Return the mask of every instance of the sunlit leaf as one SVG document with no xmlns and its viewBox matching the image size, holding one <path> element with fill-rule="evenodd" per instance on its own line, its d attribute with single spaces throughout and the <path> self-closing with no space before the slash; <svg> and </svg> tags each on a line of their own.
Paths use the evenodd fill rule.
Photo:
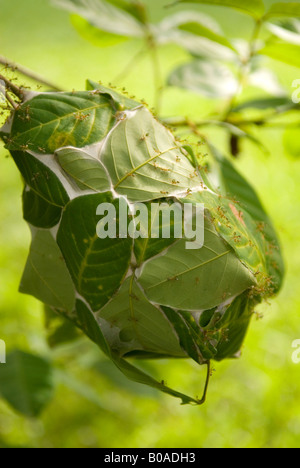
<svg viewBox="0 0 300 468">
<path fill-rule="evenodd" d="M 111 184 L 108 176 L 107 171 L 101 162 L 84 151 L 72 147 L 68 147 L 59 150 L 56 152 L 56 156 L 62 168 L 75 182 L 78 187 L 83 190 L 92 190 L 96 192 L 103 192 L 111 190 Z"/>
<path fill-rule="evenodd" d="M 266 14 L 265 18 L 270 19 L 268 18 L 279 17 L 300 17 L 300 6 L 299 2 L 277 2 L 279 3 L 274 3 L 269 9 Z"/>
<path fill-rule="evenodd" d="M 240 11 L 256 18 L 260 18 L 264 14 L 265 10 L 262 0 L 251 0 L 251 2 L 246 1 L 242 0 L 177 0 L 174 4 L 186 3 L 215 5 L 218 6 L 229 7 Z"/>
<path fill-rule="evenodd" d="M 86 86 L 87 90 L 94 91 L 97 93 L 104 94 L 111 96 L 111 97 L 116 104 L 118 108 L 118 110 L 131 109 L 135 108 L 141 105 L 141 103 L 132 99 L 129 98 L 123 94 L 120 93 L 110 88 L 108 88 L 92 80 L 87 80 L 86 82 Z"/>
<path fill-rule="evenodd" d="M 39 159 L 28 153 L 19 151 L 13 151 L 12 154 L 14 160 L 17 166 L 28 186 L 40 197 L 50 204 L 59 207 L 63 207 L 70 200 L 63 185 L 55 173 L 39 160 Z"/>
<path fill-rule="evenodd" d="M 229 69 L 223 65 L 216 62 L 205 60 L 194 60 L 194 61 L 181 66 L 173 71 L 169 77 L 168 84 L 172 86 L 176 86 L 185 89 L 198 93 L 210 98 L 224 98 L 232 96 L 237 92 L 238 84 L 236 79 Z"/>
<path fill-rule="evenodd" d="M 59 207 L 51 204 L 41 197 L 31 189 L 29 187 L 25 187 L 23 194 L 23 214 L 24 218 L 27 222 L 33 226 L 46 229 L 51 228 L 58 224 L 61 216 L 62 209 Z"/>
<path fill-rule="evenodd" d="M 206 26 L 196 22 L 189 22 L 187 23 L 180 26 L 179 25 L 179 29 L 190 33 L 197 36 L 203 37 L 210 40 L 210 41 L 215 42 L 234 51 L 235 50 L 234 48 L 228 40 L 224 37 L 218 34 L 217 34 L 208 28 Z"/>
<path fill-rule="evenodd" d="M 110 133 L 102 149 L 100 158 L 109 173 L 115 189 L 120 195 L 127 195 L 129 200 L 140 202 L 164 197 L 199 186 L 203 182 L 196 177 L 194 169 L 185 156 L 184 151 L 175 140 L 173 135 L 161 124 L 157 121 L 147 109 L 141 107 L 131 112 L 127 112 L 122 119 Z"/>
<path fill-rule="evenodd" d="M 107 47 L 115 45 L 128 40 L 130 38 L 127 36 L 123 36 L 119 34 L 115 34 L 104 31 L 95 26 L 93 26 L 90 22 L 78 15 L 71 15 L 71 23 L 82 38 L 88 41 L 95 46 L 100 47 Z"/>
<path fill-rule="evenodd" d="M 284 145 L 286 150 L 288 154 L 297 159 L 300 158 L 300 147 L 299 132 L 299 128 L 287 128 L 284 133 L 283 138 Z"/>
<path fill-rule="evenodd" d="M 287 20 L 287 21 L 279 25 L 269 23 L 267 26 L 270 31 L 276 36 L 282 40 L 287 42 L 291 44 L 300 45 L 300 21 L 298 20 Z"/>
<path fill-rule="evenodd" d="M 93 26 L 100 30 L 122 36 L 135 37 L 144 37 L 144 32 L 142 24 L 133 16 L 125 10 L 119 8 L 110 2 L 103 0 L 52 0 L 53 4 L 70 12 L 78 15 L 84 18 Z"/>
<path fill-rule="evenodd" d="M 220 59 L 229 61 L 234 59 L 236 55 L 236 51 L 230 42 L 225 38 L 222 30 L 217 22 L 209 16 L 199 12 L 187 10 L 167 16 L 155 27 L 154 31 L 157 42 L 161 44 L 173 43 L 183 48 L 196 56 L 203 56 L 215 59 Z"/>
<path fill-rule="evenodd" d="M 300 46 L 283 42 L 273 42 L 266 45 L 261 49 L 259 50 L 259 54 L 265 55 L 271 58 L 285 63 L 293 66 L 300 67 Z"/>
</svg>

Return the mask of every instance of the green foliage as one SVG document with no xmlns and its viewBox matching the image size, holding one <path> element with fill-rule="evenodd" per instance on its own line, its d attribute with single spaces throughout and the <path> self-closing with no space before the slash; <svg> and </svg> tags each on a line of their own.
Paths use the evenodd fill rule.
<svg viewBox="0 0 300 468">
<path fill-rule="evenodd" d="M 41 357 L 16 350 L 7 355 L 7 364 L 1 367 L 0 374 L 0 393 L 2 397 L 6 399 L 13 408 L 29 417 L 37 417 L 53 397 L 54 385 L 52 367 L 48 361 Z"/>
<path fill-rule="evenodd" d="M 227 150 L 217 151 L 206 132 L 207 126 L 221 129 L 228 138 L 231 156 L 239 157 L 244 139 L 250 141 L 260 148 L 265 148 L 256 131 L 276 122 L 277 117 L 289 118 L 292 111 L 297 115 L 300 106 L 292 102 L 269 70 L 266 74 L 264 56 L 299 67 L 300 28 L 296 18 L 275 25 L 269 21 L 299 16 L 299 5 L 295 3 L 276 3 L 266 10 L 262 2 L 180 0 L 173 5 L 190 3 L 199 8 L 202 4 L 232 8 L 248 15 L 254 26 L 252 37 L 247 45 L 228 39 L 213 19 L 197 11 L 183 10 L 178 14 L 167 10 L 161 22 L 153 24 L 143 3 L 120 0 L 54 0 L 54 4 L 70 12 L 73 25 L 82 36 L 98 46 L 112 45 L 130 39 L 142 40 L 152 59 L 156 86 L 155 112 L 160 115 L 160 102 L 166 87 L 173 86 L 217 101 L 217 109 L 198 122 L 188 118 L 160 119 L 137 101 L 91 80 L 87 81 L 87 91 L 37 93 L 33 96 L 24 91 L 25 102 L 12 112 L 11 127 L 4 126 L 1 135 L 25 181 L 23 196 L 24 218 L 31 227 L 33 239 L 20 290 L 37 298 L 47 306 L 48 342 L 52 346 L 76 339 L 75 325 L 94 341 L 125 375 L 134 380 L 180 398 L 183 403 L 202 403 L 203 399 L 187 397 L 132 366 L 126 359 L 130 357 L 190 357 L 199 364 L 236 356 L 240 350 L 255 308 L 260 302 L 278 292 L 283 283 L 284 267 L 277 234 L 255 191 L 224 155 Z M 118 219 L 118 200 L 127 196 L 128 203 L 157 201 L 205 204 L 205 244 L 201 250 L 187 251 L 184 247 L 185 240 L 99 239 L 95 231 L 97 223 L 96 208 L 101 202 L 114 203 Z M 157 52 L 165 44 L 177 44 L 189 54 L 189 60 L 170 71 L 165 84 L 162 80 Z M 165 126 L 177 127 L 202 139 L 209 153 L 209 161 L 205 163 L 193 138 L 186 145 Z M 293 129 L 285 132 L 284 143 L 289 154 L 299 157 Z M 268 90 L 269 96 L 256 94 L 240 100 L 240 92 L 248 86 Z"/>
<path fill-rule="evenodd" d="M 242 343 L 254 305 L 273 292 L 273 280 L 263 253 L 264 234 L 254 230 L 252 216 L 258 214 L 254 220 L 270 222 L 252 188 L 247 190 L 245 212 L 232 201 L 205 186 L 200 167 L 192 166 L 196 159 L 191 148 L 187 151 L 161 123 L 142 105 L 120 111 L 122 97 L 101 87 L 84 93 L 45 93 L 28 100 L 14 112 L 10 134 L 6 136 L 6 142 L 25 180 L 24 201 L 24 217 L 31 222 L 33 241 L 19 291 L 35 296 L 54 311 L 69 319 L 93 340 L 121 371 L 131 378 L 182 399 L 183 403 L 203 403 L 205 395 L 201 400 L 185 396 L 152 379 L 125 361 L 126 355 L 138 354 L 152 356 L 190 357 L 200 364 L 207 364 L 211 358 L 221 359 L 235 354 Z M 193 250 L 186 250 L 186 239 L 160 241 L 156 246 L 118 234 L 121 221 L 120 202 L 123 196 L 126 210 L 135 202 L 175 199 L 179 205 L 201 202 L 206 206 L 204 247 Z M 100 238 L 98 232 L 98 206 L 105 203 L 114 208 L 117 223 L 113 237 Z M 231 194 L 240 195 L 235 185 L 238 175 L 230 165 L 217 158 L 221 174 Z M 79 119 L 71 126 L 69 121 L 79 109 L 86 114 L 88 104 L 93 112 L 93 121 Z M 210 339 L 200 325 L 201 313 L 213 309 L 217 309 L 208 324 Z M 52 148 L 53 155 L 38 152 L 43 134 L 47 152 Z M 34 191 L 37 207 L 33 210 L 28 201 L 28 195 Z M 240 308 L 234 305 L 237 295 L 245 298 Z M 133 253 L 138 252 L 138 265 L 133 264 Z M 81 148 L 68 146 L 71 138 Z M 228 336 L 224 333 L 224 321 L 230 332 Z M 45 204 L 47 208 L 41 220 L 40 213 Z M 271 242 L 276 240 L 276 234 L 271 230 Z M 248 186 L 240 179 L 236 185 Z M 57 225 L 58 208 L 62 210 Z M 52 106 L 57 102 L 57 112 Z M 28 119 L 20 119 L 26 113 Z"/>
</svg>

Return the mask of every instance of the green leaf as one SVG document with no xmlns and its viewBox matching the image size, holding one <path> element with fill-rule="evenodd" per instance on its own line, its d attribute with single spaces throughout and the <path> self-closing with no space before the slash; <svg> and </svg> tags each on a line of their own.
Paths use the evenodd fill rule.
<svg viewBox="0 0 300 468">
<path fill-rule="evenodd" d="M 100 161 L 90 155 L 85 151 L 70 147 L 69 147 L 58 150 L 55 154 L 62 168 L 75 182 L 78 187 L 82 190 L 93 190 L 97 192 L 103 192 L 111 190 L 111 184 L 106 169 Z"/>
<path fill-rule="evenodd" d="M 172 72 L 168 79 L 168 84 L 171 86 L 175 86 L 195 92 L 210 98 L 228 98 L 236 93 L 238 86 L 237 80 L 226 66 L 213 61 L 203 60 L 198 59 L 179 67 Z"/>
<path fill-rule="evenodd" d="M 44 164 L 36 157 L 28 153 L 17 151 L 13 151 L 11 154 L 18 168 L 27 184 L 32 190 L 34 192 L 46 202 L 57 207 L 63 207 L 70 200 L 63 185 L 55 173 Z"/>
<path fill-rule="evenodd" d="M 280 2 L 272 5 L 265 15 L 265 19 L 269 19 L 275 17 L 300 17 L 300 6 L 299 2 L 290 2 L 286 3 L 284 2 Z"/>
<path fill-rule="evenodd" d="M 197 22 L 192 22 L 192 21 L 185 24 L 180 25 L 179 28 L 180 30 L 188 32 L 196 36 L 204 37 L 205 38 L 213 42 L 215 42 L 221 45 L 230 49 L 235 52 L 234 48 L 228 40 L 224 37 L 218 34 L 211 30 L 206 26 Z"/>
<path fill-rule="evenodd" d="M 221 198 L 220 194 L 212 193 L 205 190 L 200 193 L 191 194 L 185 199 L 191 203 L 203 203 L 206 209 L 209 210 L 215 228 L 218 234 L 228 243 L 242 263 L 255 275 L 259 273 L 263 274 L 266 270 L 265 263 L 265 257 L 263 251 L 263 246 L 258 232 L 256 224 L 248 213 L 242 209 L 239 203 L 233 199 L 227 198 Z"/>
<path fill-rule="evenodd" d="M 72 13 L 74 13 L 84 18 L 93 26 L 100 30 L 122 36 L 135 37 L 144 37 L 144 30 L 142 25 L 134 16 L 112 4 L 117 2 L 109 2 L 102 0 L 52 0 L 53 4 Z"/>
<path fill-rule="evenodd" d="M 275 24 L 271 24 L 271 23 L 267 25 L 268 29 L 276 36 L 280 39 L 291 44 L 300 45 L 300 20 L 287 20 L 279 25 Z"/>
<path fill-rule="evenodd" d="M 101 141 L 114 124 L 114 110 L 110 96 L 86 91 L 74 93 L 45 93 L 38 95 L 21 106 L 14 114 L 10 139 L 6 146 L 10 150 L 30 150 L 40 154 L 51 153 L 64 146 L 75 146 L 80 148 Z"/>
<path fill-rule="evenodd" d="M 128 378 L 133 381 L 156 389 L 174 397 L 182 399 L 182 404 L 196 404 L 198 405 L 204 403 L 201 400 L 187 396 L 168 387 L 162 382 L 157 381 L 139 369 L 135 367 L 124 359 L 120 358 L 118 354 L 111 351 L 96 319 L 94 315 L 82 301 L 77 301 L 76 312 L 77 310 L 77 325 L 87 334 L 114 363 L 119 370 Z"/>
<path fill-rule="evenodd" d="M 191 313 L 173 310 L 167 307 L 163 307 L 164 312 L 174 327 L 179 338 L 181 346 L 192 359 L 199 364 L 202 364 L 214 357 L 216 350 L 210 345 L 206 346 L 204 343 L 205 338 L 204 337 L 203 331 L 196 322 L 195 318 Z"/>
<path fill-rule="evenodd" d="M 107 0 L 109 3 L 127 12 L 131 15 L 135 17 L 137 20 L 143 24 L 147 24 L 147 8 L 145 4 L 140 0 Z"/>
<path fill-rule="evenodd" d="M 236 298 L 232 303 L 221 308 L 216 309 L 209 323 L 205 328 L 205 332 L 208 336 L 215 330 L 219 331 L 220 337 L 218 344 L 216 345 L 217 351 L 214 357 L 215 360 L 220 361 L 226 358 L 238 358 L 250 323 L 251 318 L 253 315 L 255 303 L 249 299 L 249 295 L 243 294 Z"/>
<path fill-rule="evenodd" d="M 177 0 L 174 4 L 186 3 L 214 5 L 218 6 L 229 7 L 238 10 L 255 18 L 258 19 L 264 14 L 265 10 L 262 0 L 252 0 L 250 2 L 243 0 Z"/>
<path fill-rule="evenodd" d="M 119 93 L 110 88 L 105 87 L 98 83 L 92 80 L 87 80 L 86 82 L 86 86 L 87 90 L 93 91 L 98 91 L 99 94 L 104 94 L 108 95 L 112 98 L 119 110 L 129 109 L 133 109 L 141 105 L 140 103 L 132 99 L 130 99 L 122 94 Z"/>
<path fill-rule="evenodd" d="M 181 192 L 185 192 L 192 188 L 199 187 L 202 182 L 195 172 L 193 167 L 185 156 L 185 151 L 178 145 L 173 136 L 163 125 L 158 122 L 146 108 L 141 107 L 133 111 L 126 112 L 107 138 L 101 152 L 100 158 L 107 169 L 113 182 L 114 188 L 119 194 L 127 196 L 129 200 L 141 202 L 165 197 Z"/>
<path fill-rule="evenodd" d="M 73 14 L 75 15 L 71 15 L 71 22 L 73 26 L 82 38 L 88 41 L 92 44 L 97 47 L 109 47 L 120 43 L 128 40 L 130 37 L 111 33 L 101 30 L 97 27 L 93 26 L 90 22 L 78 15 Z"/>
<path fill-rule="evenodd" d="M 290 97 L 286 96 L 280 97 L 271 97 L 256 99 L 252 99 L 244 102 L 234 107 L 233 112 L 238 112 L 249 109 L 254 109 L 265 110 L 284 107 L 289 106 L 287 107 L 295 106 L 291 101 Z"/>
<path fill-rule="evenodd" d="M 300 148 L 299 133 L 299 129 L 297 128 L 288 128 L 284 131 L 283 140 L 284 146 L 288 154 L 293 157 L 299 160 L 300 156 Z"/>
<path fill-rule="evenodd" d="M 219 180 L 222 193 L 228 196 L 233 196 L 240 204 L 242 209 L 245 209 L 256 223 L 256 228 L 254 234 L 257 239 L 261 238 L 262 246 L 262 251 L 265 256 L 266 266 L 267 272 L 270 276 L 272 280 L 272 285 L 273 292 L 278 292 L 282 284 L 285 269 L 281 253 L 280 243 L 272 223 L 256 193 L 252 186 L 237 171 L 229 160 L 221 156 L 217 151 L 212 152 L 218 163 L 219 171 Z"/>
<path fill-rule="evenodd" d="M 173 328 L 160 308 L 153 305 L 149 302 L 135 280 L 133 276 L 125 281 L 121 287 L 117 295 L 102 309 L 97 313 L 97 317 L 101 324 L 105 321 L 107 324 L 106 338 L 113 350 L 124 355 L 131 351 L 142 350 L 163 355 L 182 357 L 186 356 L 180 347 Z"/>
<path fill-rule="evenodd" d="M 109 203 L 116 207 L 116 233 L 118 233 L 119 209 L 119 200 L 114 198 L 110 192 L 101 194 L 88 195 L 77 198 L 68 204 L 64 212 L 57 237 L 58 244 L 62 252 L 78 292 L 90 305 L 94 311 L 100 310 L 108 301 L 118 289 L 128 270 L 131 258 L 132 239 L 112 238 L 100 239 L 97 234 L 96 229 L 99 219 L 96 213 L 98 205 L 105 203 Z"/>
<path fill-rule="evenodd" d="M 25 187 L 23 194 L 23 216 L 26 221 L 33 226 L 40 228 L 47 229 L 51 228 L 57 225 L 61 217 L 62 209 L 54 205 L 50 204 L 42 198 L 31 189 L 29 187 Z"/>
<path fill-rule="evenodd" d="M 148 236 L 144 238 L 141 237 L 134 240 L 134 252 L 138 266 L 140 265 L 145 261 L 157 255 L 178 240 L 174 236 L 174 228 L 175 222 L 174 217 L 170 215 L 165 218 L 161 215 L 165 206 L 168 210 L 169 204 L 166 199 L 165 203 L 159 204 L 157 203 L 155 207 L 150 203 L 146 204 L 148 211 Z M 160 234 L 157 238 L 152 237 L 151 233 L 153 225 L 159 226 Z M 169 238 L 164 238 L 162 235 L 164 227 L 170 229 L 170 234 Z"/>
<path fill-rule="evenodd" d="M 6 364 L 0 366 L 0 395 L 17 411 L 28 417 L 37 417 L 42 411 L 52 398 L 54 393 L 54 388 L 52 368 L 49 362 L 45 359 L 39 356 L 32 355 L 19 350 L 16 350 L 8 354 Z"/>
<path fill-rule="evenodd" d="M 82 334 L 72 321 L 61 313 L 62 312 L 57 312 L 52 308 L 48 306 L 45 306 L 45 325 L 47 337 L 47 342 L 51 349 L 64 344 L 71 342 L 78 339 Z"/>
<path fill-rule="evenodd" d="M 256 280 L 249 270 L 241 263 L 230 246 L 220 238 L 210 221 L 205 219 L 205 245 L 199 250 L 186 250 L 185 240 L 180 240 L 161 255 L 145 263 L 138 275 L 138 280 L 144 289 L 149 301 L 169 307 L 188 311 L 213 308 L 229 298 L 239 294 L 256 284 Z"/>
<path fill-rule="evenodd" d="M 61 309 L 72 312 L 75 302 L 75 290 L 61 253 L 54 239 L 49 231 L 44 230 L 40 230 L 33 233 L 33 238 L 28 260 L 25 269 L 21 282 L 20 289 L 20 293 L 29 294 L 35 297 L 44 303 L 55 308 Z"/>
<path fill-rule="evenodd" d="M 283 42 L 273 42 L 266 45 L 258 51 L 259 54 L 264 55 L 292 66 L 300 67 L 300 46 Z"/>
</svg>

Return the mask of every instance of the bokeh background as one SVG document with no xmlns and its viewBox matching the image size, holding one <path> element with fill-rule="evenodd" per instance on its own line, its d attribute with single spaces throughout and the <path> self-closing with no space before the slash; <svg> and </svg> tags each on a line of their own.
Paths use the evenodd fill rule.
<svg viewBox="0 0 300 468">
<path fill-rule="evenodd" d="M 0 147 L 0 339 L 5 340 L 8 350 L 17 348 L 46 356 L 55 364 L 57 385 L 55 395 L 39 419 L 28 419 L 15 412 L 4 400 L 0 400 L 0 447 L 69 448 L 79 447 L 132 448 L 146 447 L 159 448 L 244 448 L 265 447 L 292 448 L 300 446 L 300 364 L 292 363 L 292 342 L 300 337 L 300 297 L 299 293 L 300 261 L 300 161 L 288 155 L 282 143 L 282 133 L 277 129 L 260 130 L 260 137 L 271 152 L 268 156 L 251 143 L 244 141 L 241 155 L 235 165 L 255 186 L 272 218 L 281 238 L 287 270 L 284 287 L 279 296 L 258 308 L 244 345 L 241 359 L 215 363 L 207 403 L 202 407 L 179 406 L 180 401 L 128 381 L 104 358 L 96 347 L 87 340 L 50 350 L 47 344 L 42 307 L 36 300 L 18 293 L 18 287 L 30 242 L 30 233 L 22 219 L 21 206 L 22 181 L 14 164 L 4 148 Z M 153 89 L 151 64 L 145 57 L 121 83 L 113 81 L 141 46 L 136 40 L 105 48 L 98 48 L 81 38 L 71 25 L 68 13 L 53 7 L 49 0 L 0 0 L 0 53 L 43 75 L 65 89 L 84 89 L 86 78 L 126 87 L 131 93 L 153 105 Z M 166 377 L 168 384 L 189 394 L 201 393 L 206 371 L 190 361 L 165 361 L 144 364 L 153 375 Z M 217 102 L 176 88 L 169 88 L 164 95 L 162 116 L 187 115 L 196 119 L 213 109 Z M 204 6 L 200 8 L 219 21 L 228 37 L 250 37 L 252 21 L 237 12 Z M 159 51 L 165 77 L 174 67 L 186 61 L 187 54 L 177 46 L 165 46 Z M 275 70 L 286 89 L 292 95 L 292 82 L 300 77 L 300 69 L 267 59 L 268 68 Z M 164 13 L 161 0 L 148 0 L 153 21 L 162 17 Z M 223 136 L 221 131 L 211 134 L 218 146 L 223 145 Z M 37 84 L 28 82 L 35 90 Z"/>
</svg>

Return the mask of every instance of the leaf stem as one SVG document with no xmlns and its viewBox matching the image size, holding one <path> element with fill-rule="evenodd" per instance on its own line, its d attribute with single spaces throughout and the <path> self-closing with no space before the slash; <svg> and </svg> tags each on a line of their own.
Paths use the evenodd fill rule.
<svg viewBox="0 0 300 468">
<path fill-rule="evenodd" d="M 8 102 L 12 107 L 14 110 L 18 109 L 19 105 L 9 96 L 8 92 L 5 92 L 5 97 Z"/>
<path fill-rule="evenodd" d="M 256 19 L 254 29 L 251 38 L 249 42 L 249 52 L 247 57 L 243 61 L 242 59 L 238 74 L 238 84 L 236 93 L 231 97 L 228 104 L 226 109 L 222 120 L 227 121 L 228 117 L 235 106 L 236 101 L 238 96 L 239 96 L 243 89 L 245 80 L 249 73 L 249 66 L 252 59 L 256 54 L 256 42 L 259 36 L 263 22 L 261 19 Z"/>
<path fill-rule="evenodd" d="M 0 75 L 0 80 L 2 80 L 10 91 L 17 97 L 22 101 L 24 98 L 24 91 L 19 87 L 13 83 L 11 81 L 1 74 Z"/>
<path fill-rule="evenodd" d="M 207 361 L 207 369 L 206 380 L 204 389 L 202 397 L 198 404 L 200 405 L 204 404 L 206 400 L 209 383 L 211 375 L 211 362 L 209 361 Z"/>
</svg>

